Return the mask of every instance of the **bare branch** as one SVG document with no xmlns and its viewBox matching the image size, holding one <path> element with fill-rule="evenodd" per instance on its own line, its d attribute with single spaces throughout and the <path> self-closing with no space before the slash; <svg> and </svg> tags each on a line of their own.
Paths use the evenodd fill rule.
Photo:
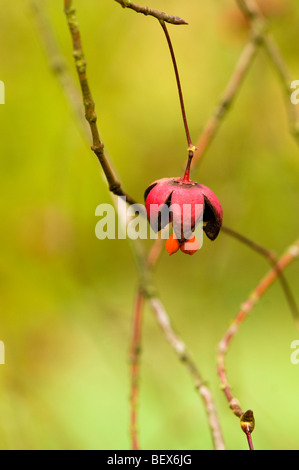
<svg viewBox="0 0 299 470">
<path fill-rule="evenodd" d="M 253 32 L 260 35 L 262 45 L 263 45 L 279 77 L 285 97 L 289 123 L 290 131 L 294 138 L 297 144 L 299 144 L 299 118 L 295 107 L 291 102 L 290 98 L 292 77 L 291 79 L 291 74 L 277 44 L 267 31 L 267 21 L 258 6 L 254 0 L 237 0 L 238 5 L 248 20 L 249 20 L 250 26 Z"/>
<path fill-rule="evenodd" d="M 95 106 L 86 73 L 86 61 L 82 45 L 79 27 L 76 15 L 76 11 L 72 0 L 64 0 L 65 12 L 73 44 L 73 54 L 76 68 L 81 88 L 83 102 L 85 110 L 85 115 L 86 119 L 89 124 L 92 136 L 92 149 L 99 161 L 101 165 L 109 185 L 109 190 L 114 194 L 118 196 L 125 196 L 128 203 L 133 205 L 137 202 L 124 192 L 111 167 L 105 154 L 103 141 L 101 141 L 97 125 L 97 116 L 95 110 Z"/>
<path fill-rule="evenodd" d="M 239 312 L 221 340 L 218 345 L 217 365 L 217 369 L 222 389 L 225 395 L 230 407 L 235 415 L 240 418 L 243 416 L 243 411 L 238 400 L 233 394 L 227 378 L 225 363 L 226 355 L 232 339 L 238 331 L 240 326 L 251 312 L 255 305 L 266 292 L 278 277 L 281 272 L 292 262 L 299 257 L 299 240 L 292 245 L 280 259 L 273 268 L 261 281 L 242 306 Z"/>
<path fill-rule="evenodd" d="M 299 121 L 295 106 L 290 102 L 290 94 L 291 74 L 277 45 L 273 38 L 267 33 L 268 25 L 266 20 L 259 9 L 254 0 L 237 0 L 238 5 L 249 20 L 251 27 L 250 39 L 244 48 L 235 69 L 223 94 L 212 115 L 205 126 L 196 144 L 197 149 L 192 162 L 192 168 L 195 168 L 196 164 L 201 161 L 218 131 L 223 120 L 231 106 L 257 53 L 259 46 L 263 46 L 268 54 L 281 82 L 285 94 L 288 117 L 291 133 L 299 145 Z"/>
<path fill-rule="evenodd" d="M 131 445 L 133 450 L 139 450 L 140 448 L 138 436 L 137 421 L 137 416 L 138 412 L 137 410 L 139 390 L 139 363 L 141 348 L 142 325 L 144 304 L 145 299 L 143 289 L 139 287 L 137 294 L 133 317 L 132 334 L 130 355 L 131 369 L 131 414 L 130 418 L 131 432 Z"/>
<path fill-rule="evenodd" d="M 156 10 L 150 8 L 146 6 L 144 7 L 133 3 L 129 0 L 114 0 L 116 1 L 124 8 L 129 8 L 133 10 L 138 13 L 141 13 L 147 16 L 152 16 L 159 20 L 159 21 L 163 21 L 176 25 L 187 25 L 188 23 L 182 19 L 176 16 L 169 15 L 163 12 Z"/>
<path fill-rule="evenodd" d="M 163 241 L 161 239 L 156 241 L 147 259 L 146 255 L 138 240 L 131 244 L 133 252 L 140 276 L 140 285 L 136 302 L 134 314 L 134 330 L 131 342 L 131 381 L 132 385 L 131 394 L 131 433 L 134 448 L 139 446 L 137 431 L 137 410 L 138 386 L 140 346 L 142 317 L 144 298 L 151 299 L 153 308 L 157 315 L 157 319 L 163 322 L 164 327 L 163 330 L 168 339 L 171 337 L 176 338 L 176 345 L 180 342 L 184 344 L 174 332 L 166 312 L 162 306 L 155 293 L 150 274 L 150 269 L 155 265 L 160 254 Z M 93 140 L 101 146 L 102 145 L 96 124 L 96 119 L 93 102 L 86 76 L 86 65 L 82 48 L 81 39 L 72 0 L 65 0 L 65 10 L 73 42 L 74 54 L 75 61 L 81 87 L 83 99 L 87 98 L 87 103 L 84 102 L 86 108 L 87 120 L 91 128 Z M 202 397 L 206 410 L 212 434 L 213 443 L 216 449 L 224 449 L 224 445 L 219 421 L 214 403 L 209 389 L 202 379 L 190 355 L 184 346 L 185 353 L 184 358 L 179 356 L 184 361 L 194 380 L 197 389 Z M 62 64 L 62 59 L 61 54 L 53 39 L 48 37 L 45 41 L 46 46 L 52 45 L 46 49 L 51 60 L 56 55 Z M 72 95 L 67 85 L 70 77 L 65 77 L 69 72 L 66 66 L 60 69 L 61 76 L 59 75 L 60 80 L 68 100 L 72 100 Z M 46 34 L 51 34 L 54 32 L 46 29 Z M 163 318 L 161 315 L 161 306 L 163 309 Z M 171 345 L 174 347 L 175 343 L 171 341 Z M 78 95 L 75 100 L 78 102 Z M 180 351 L 176 349 L 177 354 Z M 55 44 L 55 48 L 51 46 Z"/>
<path fill-rule="evenodd" d="M 229 110 L 236 96 L 239 91 L 247 73 L 255 57 L 260 44 L 260 37 L 257 35 L 253 35 L 250 40 L 245 46 L 228 83 L 220 99 L 220 100 L 204 128 L 196 144 L 196 149 L 192 163 L 192 168 L 194 168 L 198 162 L 202 159 L 216 135 L 224 118 Z"/>
<path fill-rule="evenodd" d="M 41 5 L 40 0 L 31 0 L 31 4 L 41 37 L 51 70 L 57 79 L 67 99 L 67 103 L 71 109 L 77 124 L 84 137 L 89 139 L 89 133 L 88 124 L 84 117 L 82 101 L 78 88 L 68 67 L 68 65 L 65 59 L 62 55 L 52 26 L 48 16 L 45 10 L 45 5 Z"/>
<path fill-rule="evenodd" d="M 169 318 L 161 302 L 157 297 L 151 296 L 149 302 L 157 320 L 167 340 L 179 358 L 186 367 L 192 377 L 197 391 L 201 397 L 204 403 L 213 440 L 214 446 L 216 450 L 224 450 L 225 448 L 221 428 L 216 409 L 210 390 L 202 378 L 198 369 L 186 347 L 185 343 L 181 339 L 175 332 L 172 326 Z"/>
<path fill-rule="evenodd" d="M 132 241 L 130 240 L 132 246 L 136 264 L 139 274 L 139 289 L 140 295 L 143 295 L 151 307 L 156 319 L 162 330 L 167 341 L 174 350 L 189 372 L 192 378 L 196 388 L 203 401 L 205 408 L 212 436 L 213 443 L 216 450 L 221 450 L 225 448 L 221 428 L 216 409 L 211 392 L 202 378 L 198 369 L 181 338 L 175 332 L 168 315 L 156 292 L 152 277 L 152 269 L 160 256 L 163 240 L 161 239 L 156 240 L 147 256 L 139 239 Z M 138 391 L 136 381 L 138 374 L 138 370 L 134 369 L 134 395 L 135 393 L 134 403 L 131 402 L 131 410 L 133 410 L 133 420 L 136 416 L 137 397 Z M 133 333 L 132 337 L 135 338 L 133 342 L 133 348 L 135 348 L 141 334 L 141 330 L 138 325 L 139 334 Z M 140 310 L 135 309 L 135 314 L 134 329 L 139 321 L 142 314 Z M 133 426 L 135 433 L 136 429 L 136 420 Z M 135 360 L 139 362 L 139 353 Z"/>
<path fill-rule="evenodd" d="M 276 261 L 276 254 L 273 252 L 262 246 L 258 243 L 252 240 L 240 233 L 224 225 L 223 225 L 221 229 L 222 232 L 236 239 L 249 247 L 260 254 L 268 259 L 271 263 L 275 263 Z"/>
<path fill-rule="evenodd" d="M 222 232 L 225 233 L 239 241 L 263 256 L 268 260 L 273 267 L 275 267 L 277 262 L 277 257 L 275 253 L 267 249 L 256 242 L 230 228 L 226 226 L 222 226 Z M 297 327 L 299 326 L 299 313 L 297 305 L 291 289 L 282 271 L 278 271 L 278 276 L 281 286 L 283 290 L 294 320 Z"/>
</svg>

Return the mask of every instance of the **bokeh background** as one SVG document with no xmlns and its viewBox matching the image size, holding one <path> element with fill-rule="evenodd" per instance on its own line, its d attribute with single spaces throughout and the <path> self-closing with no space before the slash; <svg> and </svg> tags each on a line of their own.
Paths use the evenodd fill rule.
<svg viewBox="0 0 299 470">
<path fill-rule="evenodd" d="M 0 78 L 6 84 L 6 104 L 0 107 L 1 192 L 0 321 L 1 340 L 5 342 L 6 364 L 0 366 L 0 449 L 129 449 L 129 349 L 132 314 L 138 277 L 129 244 L 126 240 L 99 240 L 95 237 L 96 205 L 112 201 L 97 162 L 75 120 L 66 98 L 51 68 L 30 1 L 9 2 L 0 0 Z M 142 202 L 144 189 L 157 178 L 181 175 L 186 153 L 186 143 L 170 56 L 160 26 L 154 19 L 121 8 L 114 0 L 76 0 L 91 86 L 96 103 L 101 134 L 110 157 L 127 192 Z M 209 151 L 192 177 L 213 189 L 223 203 L 225 224 L 281 254 L 298 236 L 299 149 L 289 132 L 283 90 L 264 50 L 259 52 L 238 96 Z M 154 272 L 155 283 L 177 331 L 182 336 L 213 392 L 228 449 L 247 449 L 247 442 L 220 389 L 216 369 L 216 346 L 240 306 L 270 267 L 265 259 L 222 233 L 214 243 L 206 239 L 203 248 L 192 258 L 179 253 L 171 258 L 164 251 Z M 290 362 L 290 345 L 299 335 L 278 282 L 264 296 L 233 341 L 227 359 L 228 378 L 244 409 L 253 408 L 257 423 L 253 438 L 257 449 L 299 449 L 298 413 L 299 367 Z M 185 18 L 190 26 L 169 27 L 180 71 L 191 134 L 195 141 L 223 92 L 247 38 L 247 30 L 234 1 L 156 0 L 148 5 Z M 143 449 L 212 449 L 212 444 L 204 409 L 188 374 L 166 342 L 149 308 L 145 310 L 139 408 L 140 441 Z M 261 1 L 269 16 L 272 31 L 295 80 L 299 78 L 298 47 L 299 6 L 297 0 Z M 58 43 L 77 84 L 62 0 L 40 0 L 51 20 Z M 285 273 L 299 303 L 298 284 L 299 266 L 295 262 Z"/>
</svg>

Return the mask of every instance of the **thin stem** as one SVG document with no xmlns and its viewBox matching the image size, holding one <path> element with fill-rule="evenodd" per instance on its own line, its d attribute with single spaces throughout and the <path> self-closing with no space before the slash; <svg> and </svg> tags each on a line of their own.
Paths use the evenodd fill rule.
<svg viewBox="0 0 299 470">
<path fill-rule="evenodd" d="M 153 16 L 158 19 L 161 25 L 165 35 L 170 52 L 175 74 L 179 97 L 180 104 L 183 120 L 186 136 L 188 144 L 188 160 L 186 168 L 184 175 L 184 181 L 189 181 L 189 177 L 191 164 L 196 148 L 192 143 L 192 142 L 188 125 L 187 120 L 183 96 L 179 73 L 176 60 L 175 55 L 170 36 L 167 29 L 165 22 L 176 24 L 189 24 L 180 18 L 172 16 L 156 10 L 151 9 L 148 7 L 143 7 L 133 3 L 129 0 L 116 0 L 122 7 L 126 8 L 130 8 L 139 13 L 143 13 L 145 15 L 149 15 Z"/>
<path fill-rule="evenodd" d="M 188 125 L 183 96 L 182 90 L 179 73 L 175 56 L 174 50 L 172 44 L 171 39 L 164 21 L 161 20 L 160 23 L 164 32 L 170 52 L 175 74 L 180 104 L 183 120 L 186 136 L 188 144 L 188 160 L 187 165 L 184 176 L 184 180 L 189 181 L 189 175 L 191 163 L 194 154 L 195 148 L 192 142 Z"/>
<path fill-rule="evenodd" d="M 150 306 L 155 316 L 157 321 L 163 332 L 166 340 L 170 345 L 191 375 L 197 391 L 202 399 L 204 404 L 211 432 L 213 444 L 216 450 L 224 450 L 225 446 L 216 407 L 210 390 L 200 373 L 187 348 L 183 341 L 175 331 L 171 323 L 169 316 L 157 294 L 152 278 L 152 270 L 153 264 L 159 257 L 161 246 L 160 240 L 157 240 L 153 246 L 147 258 L 145 258 L 143 248 L 136 239 L 134 242 L 134 250 L 135 260 L 139 273 L 139 282 L 146 299 Z"/>
<path fill-rule="evenodd" d="M 148 256 L 148 264 L 149 268 L 154 268 L 156 265 L 160 256 L 165 243 L 165 241 L 162 237 L 158 237 L 153 244 L 153 245 Z"/>
<path fill-rule="evenodd" d="M 181 339 L 175 332 L 171 325 L 170 320 L 161 302 L 157 297 L 151 296 L 149 302 L 155 316 L 167 340 L 179 358 L 189 371 L 193 379 L 197 391 L 201 397 L 204 403 L 213 440 L 215 450 L 224 450 L 225 446 L 222 435 L 221 428 L 213 398 L 210 390 L 201 376 L 199 371 L 184 343 Z"/>
<path fill-rule="evenodd" d="M 166 340 L 170 345 L 191 375 L 197 391 L 203 401 L 205 408 L 215 450 L 221 450 L 225 449 L 220 422 L 210 389 L 202 377 L 184 342 L 175 331 L 171 323 L 169 316 L 157 294 L 152 278 L 152 267 L 159 257 L 161 246 L 160 240 L 157 240 L 153 246 L 147 258 L 145 256 L 143 248 L 138 242 L 140 240 L 135 240 L 133 244 L 135 260 L 139 273 L 139 279 L 140 287 L 155 316 L 157 321 L 163 332 Z"/>
<path fill-rule="evenodd" d="M 95 105 L 89 85 L 86 72 L 86 61 L 82 45 L 81 36 L 76 15 L 76 11 L 72 0 L 64 0 L 64 7 L 73 45 L 73 54 L 76 68 L 81 88 L 83 102 L 85 110 L 85 117 L 89 125 L 92 137 L 92 149 L 99 161 L 101 165 L 108 183 L 110 192 L 118 196 L 124 196 L 129 204 L 134 204 L 137 202 L 122 190 L 120 182 L 116 178 L 114 173 L 109 163 L 104 151 L 104 145 L 100 137 L 97 125 L 97 116 L 95 110 Z"/>
<path fill-rule="evenodd" d="M 140 361 L 142 337 L 142 333 L 143 315 L 146 293 L 145 293 L 141 283 L 138 288 L 137 296 L 133 313 L 132 334 L 130 352 L 131 374 L 131 401 L 130 424 L 131 445 L 133 450 L 140 450 L 140 447 L 138 433 L 138 403 L 139 391 Z M 148 255 L 146 264 L 149 269 L 155 265 L 161 253 L 161 243 L 162 239 L 158 238 L 153 245 Z"/>
<path fill-rule="evenodd" d="M 269 250 L 258 243 L 252 240 L 240 233 L 224 225 L 223 225 L 221 229 L 222 232 L 234 238 L 260 254 L 268 259 L 271 263 L 276 262 L 276 257 L 275 253 Z"/>
<path fill-rule="evenodd" d="M 245 433 L 246 435 L 249 447 L 249 450 L 254 450 L 254 448 L 252 440 L 252 436 L 251 431 L 250 433 L 249 431 Z"/>
<path fill-rule="evenodd" d="M 290 103 L 290 91 L 291 75 L 275 41 L 267 33 L 267 22 L 259 9 L 253 0 L 237 0 L 238 5 L 250 22 L 251 26 L 251 33 L 250 38 L 243 50 L 233 73 L 223 94 L 212 115 L 209 119 L 196 143 L 196 149 L 192 164 L 193 169 L 202 159 L 216 135 L 224 118 L 230 109 L 233 102 L 255 57 L 258 50 L 263 46 L 278 74 L 285 94 L 287 105 L 287 109 L 291 132 L 298 144 L 299 142 L 299 122 L 295 107 Z"/>
<path fill-rule="evenodd" d="M 138 240 L 135 240 L 131 245 L 139 273 L 140 293 L 150 301 L 158 322 L 162 328 L 166 338 L 190 372 L 195 384 L 196 388 L 203 400 L 212 434 L 212 438 L 215 449 L 225 449 L 220 424 L 218 417 L 217 412 L 210 390 L 201 377 L 199 372 L 189 353 L 188 353 L 185 345 L 174 331 L 167 313 L 155 293 L 155 289 L 151 277 L 151 269 L 158 259 L 162 244 L 163 243 L 158 240 L 148 258 Z M 82 71 L 78 59 L 78 51 L 81 51 L 81 60 L 83 55 L 80 35 L 74 9 L 72 4 L 72 0 L 64 0 L 65 4 L 65 11 L 73 41 L 74 55 L 84 100 L 87 86 L 87 92 L 90 92 L 84 69 L 87 64 L 82 64 L 83 68 Z M 135 447 L 139 446 L 137 431 L 137 415 L 136 408 L 137 404 L 138 384 L 137 378 L 139 373 L 139 368 L 136 368 L 137 361 L 139 365 L 139 352 L 137 347 L 133 349 L 136 355 L 132 362 L 136 364 L 131 374 L 132 378 L 132 384 L 134 385 L 133 398 L 131 402 L 131 421 L 133 424 L 131 428 L 133 444 Z M 135 333 L 132 337 L 132 343 L 136 345 L 141 334 L 143 299 L 140 298 L 136 300 L 135 311 L 135 319 L 136 321 L 134 329 Z M 96 119 L 88 121 L 93 130 L 97 136 L 97 130 L 93 129 L 96 125 Z M 129 204 L 132 199 L 127 197 Z M 69 99 L 70 94 L 66 93 Z"/>
<path fill-rule="evenodd" d="M 275 253 L 267 249 L 256 242 L 226 226 L 223 225 L 221 229 L 223 233 L 225 233 L 246 245 L 252 249 L 266 258 L 274 268 L 277 262 L 277 257 Z M 288 283 L 283 273 L 279 271 L 278 276 L 281 286 L 283 290 L 290 309 L 292 315 L 296 325 L 299 329 L 299 313 L 296 301 Z"/>
<path fill-rule="evenodd" d="M 290 131 L 294 138 L 297 144 L 299 144 L 299 119 L 296 107 L 291 103 L 290 96 L 290 87 L 292 79 L 291 74 L 275 40 L 267 33 L 267 21 L 256 2 L 253 0 L 237 0 L 238 6 L 249 21 L 251 29 L 255 34 L 259 34 L 261 39 L 261 43 L 268 55 L 279 77 L 285 96 Z"/>
<path fill-rule="evenodd" d="M 60 84 L 67 98 L 67 100 L 80 131 L 82 132 L 84 139 L 89 138 L 89 131 L 87 123 L 82 112 L 82 100 L 76 83 L 68 67 L 67 62 L 61 53 L 57 39 L 48 15 L 46 11 L 44 2 L 40 2 L 40 0 L 31 0 L 30 2 L 39 30 L 42 42 L 49 61 L 50 68 Z"/>
<path fill-rule="evenodd" d="M 139 362 L 141 350 L 141 344 L 142 326 L 144 303 L 144 293 L 142 288 L 139 287 L 135 304 L 133 319 L 132 334 L 130 355 L 131 369 L 131 404 L 130 423 L 131 445 L 133 450 L 140 450 L 138 435 L 137 424 L 138 413 L 137 409 L 139 390 Z"/>
<path fill-rule="evenodd" d="M 250 39 L 243 49 L 238 61 L 226 87 L 222 95 L 211 116 L 204 127 L 202 132 L 197 141 L 195 154 L 192 163 L 193 169 L 202 159 L 216 135 L 223 121 L 231 107 L 239 91 L 249 69 L 253 62 L 260 44 L 259 36 L 253 34 Z"/>
<path fill-rule="evenodd" d="M 194 156 L 194 154 L 195 146 L 192 150 L 190 147 L 188 155 L 188 159 L 184 175 L 183 180 L 185 182 L 189 182 L 190 178 L 190 173 L 192 160 Z"/>
<path fill-rule="evenodd" d="M 238 331 L 240 326 L 251 312 L 253 308 L 263 295 L 267 292 L 270 287 L 278 277 L 280 272 L 281 272 L 292 262 L 299 257 L 299 240 L 297 240 L 286 252 L 280 259 L 269 273 L 263 278 L 243 305 L 242 305 L 240 310 L 218 345 L 217 365 L 217 369 L 222 389 L 231 409 L 236 416 L 240 418 L 243 414 L 241 407 L 239 402 L 232 392 L 231 387 L 228 382 L 225 364 L 225 360 L 231 341 Z"/>
</svg>

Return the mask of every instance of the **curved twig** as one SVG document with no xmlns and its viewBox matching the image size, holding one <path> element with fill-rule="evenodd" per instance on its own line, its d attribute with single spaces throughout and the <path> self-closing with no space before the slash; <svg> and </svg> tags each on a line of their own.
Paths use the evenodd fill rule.
<svg viewBox="0 0 299 470">
<path fill-rule="evenodd" d="M 299 240 L 297 240 L 286 252 L 275 265 L 271 271 L 263 278 L 248 298 L 242 305 L 240 310 L 218 345 L 217 366 L 217 371 L 219 376 L 221 387 L 229 404 L 230 407 L 235 415 L 240 418 L 243 416 L 243 411 L 237 398 L 233 394 L 227 378 L 225 363 L 226 355 L 232 339 L 236 334 L 240 326 L 251 312 L 255 305 L 266 292 L 278 277 L 281 272 L 294 260 L 299 257 Z"/>
</svg>

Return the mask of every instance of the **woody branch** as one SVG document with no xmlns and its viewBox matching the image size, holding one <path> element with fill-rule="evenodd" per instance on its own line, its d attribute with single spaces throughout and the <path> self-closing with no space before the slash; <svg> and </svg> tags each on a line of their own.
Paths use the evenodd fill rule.
<svg viewBox="0 0 299 470">
<path fill-rule="evenodd" d="M 224 102 L 224 103 L 223 107 L 222 105 L 223 113 L 220 113 L 221 117 L 220 115 L 220 120 L 221 120 L 225 113 L 225 112 L 228 108 L 229 107 L 225 104 L 225 100 Z M 154 257 L 154 262 L 155 264 L 157 257 L 158 259 L 159 251 L 159 250 L 156 250 L 156 253 Z M 238 87 L 232 87 L 234 88 L 232 89 L 237 91 Z M 69 4 L 72 2 L 65 2 Z M 63 70 L 62 74 L 62 76 L 64 72 Z M 238 75 L 236 72 L 236 76 Z M 249 55 L 248 58 L 250 55 L 249 53 Z M 240 81 L 239 83 L 241 83 Z M 219 122 L 220 124 L 220 121 Z"/>
<path fill-rule="evenodd" d="M 279 78 L 285 98 L 290 130 L 290 131 L 299 146 L 299 118 L 295 107 L 291 102 L 290 98 L 291 84 L 292 80 L 290 71 L 276 42 L 268 31 L 268 25 L 266 20 L 258 6 L 255 0 L 237 0 L 239 7 L 249 22 L 252 33 L 260 35 L 261 44 L 265 50 Z"/>
<path fill-rule="evenodd" d="M 176 16 L 169 15 L 163 12 L 156 10 L 150 8 L 146 6 L 141 6 L 131 2 L 131 0 L 114 0 L 117 2 L 124 8 L 128 8 L 133 10 L 138 13 L 141 13 L 147 16 L 152 16 L 160 21 L 163 21 L 171 24 L 178 25 L 187 25 L 188 23 L 182 19 Z"/>
<path fill-rule="evenodd" d="M 140 275 L 140 284 L 141 288 L 140 295 L 145 296 L 148 300 L 150 299 L 152 307 L 168 341 L 178 354 L 180 350 L 178 344 L 183 345 L 184 355 L 182 358 L 195 381 L 196 388 L 203 399 L 212 434 L 213 443 L 216 449 L 223 449 L 224 445 L 220 425 L 217 414 L 216 408 L 213 402 L 211 393 L 202 380 L 197 368 L 181 339 L 175 334 L 168 316 L 157 296 L 153 294 L 154 290 L 150 276 L 149 268 L 152 262 L 157 259 L 158 253 L 152 255 L 150 262 L 148 264 L 142 249 L 135 244 L 134 253 Z M 73 43 L 73 50 L 75 62 L 81 88 L 85 111 L 85 115 L 90 127 L 92 135 L 93 145 L 92 149 L 98 158 L 102 166 L 109 185 L 109 189 L 115 194 L 119 196 L 124 195 L 129 203 L 135 203 L 135 201 L 123 192 L 119 183 L 115 178 L 110 166 L 105 156 L 103 143 L 101 141 L 97 125 L 97 117 L 95 111 L 95 107 L 89 86 L 86 73 L 86 63 L 83 51 L 80 33 L 75 10 L 72 0 L 64 0 L 65 11 Z M 131 418 L 131 426 L 133 446 L 139 447 L 137 433 L 136 416 L 136 412 L 138 388 L 138 369 L 136 366 L 139 354 L 136 355 L 141 331 L 140 324 L 143 304 L 143 300 L 140 296 L 137 300 L 135 323 L 136 336 L 133 335 L 132 343 L 133 359 L 132 363 Z"/>
<path fill-rule="evenodd" d="M 256 304 L 261 298 L 266 293 L 282 271 L 292 262 L 299 257 L 299 240 L 297 240 L 286 252 L 275 265 L 271 270 L 261 281 L 241 307 L 239 312 L 221 340 L 218 345 L 217 365 L 217 369 L 220 381 L 221 387 L 232 411 L 237 417 L 241 418 L 241 425 L 242 421 L 243 411 L 237 398 L 233 394 L 227 378 L 225 359 L 230 345 L 233 338 L 237 333 L 240 326 L 251 312 Z"/>
<path fill-rule="evenodd" d="M 81 36 L 76 15 L 76 11 L 72 0 L 64 0 L 64 7 L 73 45 L 73 55 L 80 84 L 85 111 L 85 116 L 88 123 L 89 124 L 92 137 L 92 149 L 99 161 L 101 165 L 108 183 L 110 192 L 118 196 L 125 196 L 128 203 L 133 204 L 137 203 L 122 189 L 120 182 L 117 180 L 105 154 L 103 142 L 101 140 L 97 124 L 97 116 L 95 110 L 95 105 L 89 85 L 86 72 L 86 61 L 82 45 Z"/>
</svg>

